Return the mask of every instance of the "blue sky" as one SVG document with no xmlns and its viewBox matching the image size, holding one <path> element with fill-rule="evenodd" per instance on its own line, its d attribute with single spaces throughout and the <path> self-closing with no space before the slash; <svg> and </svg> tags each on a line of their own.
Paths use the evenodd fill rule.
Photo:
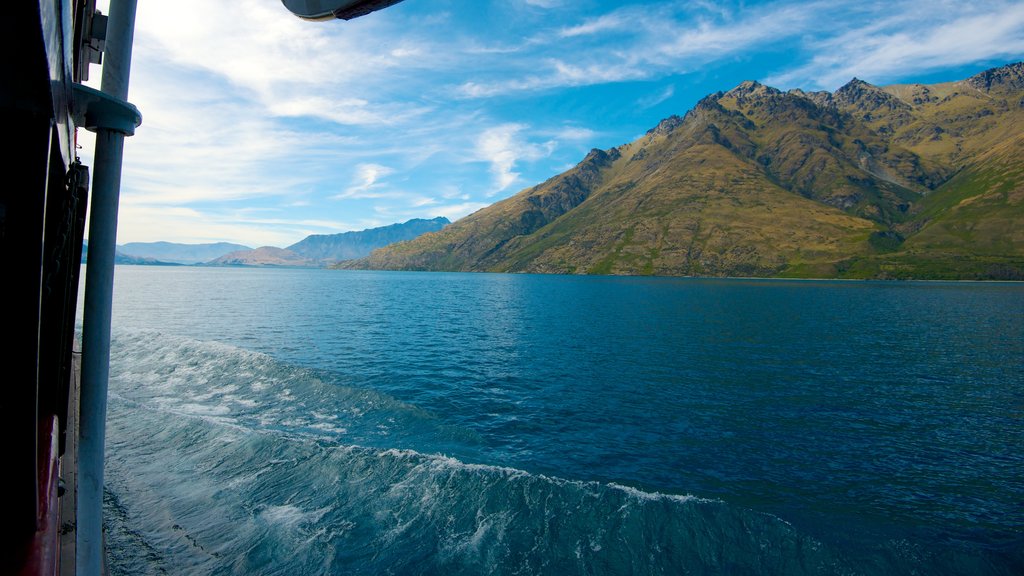
<svg viewBox="0 0 1024 576">
<path fill-rule="evenodd" d="M 574 166 L 592 148 L 607 148 L 631 141 L 668 115 L 685 113 L 701 97 L 751 78 L 777 87 L 834 90 L 855 76 L 876 84 L 949 81 L 1024 58 L 1024 2 L 870 1 L 757 2 L 553 0 L 407 0 L 389 9 L 349 22 L 309 23 L 291 16 L 278 1 L 140 0 L 129 99 L 143 111 L 144 124 L 126 143 L 118 242 L 165 240 L 190 243 L 229 241 L 255 246 L 287 246 L 309 235 L 358 230 L 419 217 L 445 216 L 454 220 Z M 91 162 L 91 138 L 81 137 L 83 160 Z M 99 85 L 100 68 L 92 67 L 93 84 Z"/>
</svg>

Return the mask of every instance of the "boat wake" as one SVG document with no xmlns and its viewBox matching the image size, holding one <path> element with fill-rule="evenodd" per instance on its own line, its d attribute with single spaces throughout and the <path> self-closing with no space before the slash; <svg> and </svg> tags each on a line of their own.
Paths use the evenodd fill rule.
<svg viewBox="0 0 1024 576">
<path fill-rule="evenodd" d="M 147 332 L 116 334 L 113 343 L 107 449 L 107 527 L 112 573 L 267 574 L 517 574 L 677 574 L 681 573 L 826 574 L 851 572 L 835 553 L 773 516 L 694 496 L 653 493 L 618 484 L 562 479 L 470 459 L 481 440 L 471 432 L 447 426 L 431 414 L 379 393 L 343 385 L 327 374 L 284 364 L 268 356 L 228 346 Z"/>
</svg>

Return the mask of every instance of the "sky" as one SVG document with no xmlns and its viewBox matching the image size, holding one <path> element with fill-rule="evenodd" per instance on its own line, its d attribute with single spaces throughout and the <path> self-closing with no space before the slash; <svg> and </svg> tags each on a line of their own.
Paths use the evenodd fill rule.
<svg viewBox="0 0 1024 576">
<path fill-rule="evenodd" d="M 575 166 L 591 148 L 607 149 L 634 140 L 667 116 L 685 113 L 702 97 L 752 79 L 782 89 L 835 90 L 854 77 L 876 84 L 956 81 L 988 68 L 1024 59 L 1024 3 L 1017 1 L 824 0 L 808 1 L 409 0 L 353 21 L 307 22 L 292 16 L 278 0 L 138 0 L 129 100 L 142 110 L 143 124 L 125 145 L 117 243 L 163 241 L 188 243 L 225 242 L 286 247 L 311 234 L 331 234 L 440 215 L 455 220 Z M 83 162 L 91 164 L 92 136 L 79 134 Z M 98 87 L 102 68 L 92 66 L 90 84 Z"/>
</svg>

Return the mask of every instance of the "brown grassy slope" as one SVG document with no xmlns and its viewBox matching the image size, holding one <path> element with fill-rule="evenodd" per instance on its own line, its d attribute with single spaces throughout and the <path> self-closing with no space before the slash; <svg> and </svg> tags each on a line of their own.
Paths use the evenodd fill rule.
<svg viewBox="0 0 1024 576">
<path fill-rule="evenodd" d="M 1011 277 L 1024 271 L 1021 200 L 1024 121 L 1024 65 L 1016 64 L 984 72 L 965 81 L 928 86 L 906 85 L 879 88 L 855 79 L 835 93 L 782 92 L 751 81 L 704 99 L 683 118 L 671 117 L 636 142 L 607 151 L 595 150 L 574 169 L 460 220 L 442 231 L 388 247 L 345 266 L 359 268 L 688 275 L 911 277 Z"/>
<path fill-rule="evenodd" d="M 473 270 L 630 274 L 775 275 L 797 265 L 826 270 L 842 258 L 868 251 L 867 239 L 875 224 L 785 190 L 744 154 L 737 154 L 721 134 L 736 132 L 735 125 L 747 122 L 710 101 L 688 114 L 685 120 L 670 119 L 635 143 L 606 152 L 594 151 L 573 170 L 458 221 L 442 231 L 378 251 L 353 266 L 390 269 Z"/>
</svg>

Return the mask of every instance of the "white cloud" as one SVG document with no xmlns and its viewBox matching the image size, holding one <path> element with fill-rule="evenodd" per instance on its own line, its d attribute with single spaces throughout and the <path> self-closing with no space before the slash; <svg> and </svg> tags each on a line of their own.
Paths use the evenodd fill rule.
<svg viewBox="0 0 1024 576">
<path fill-rule="evenodd" d="M 554 83 L 535 76 L 525 78 L 489 83 L 480 83 L 472 81 L 465 82 L 457 88 L 456 94 L 468 98 L 481 98 L 505 94 L 511 92 L 531 90 L 554 86 Z"/>
<path fill-rule="evenodd" d="M 460 199 L 465 200 L 469 200 L 469 195 L 463 192 L 463 191 L 459 186 L 452 184 L 447 184 L 441 187 L 440 192 L 441 197 L 447 200 Z"/>
<path fill-rule="evenodd" d="M 521 160 L 532 161 L 550 155 L 556 145 L 554 141 L 537 144 L 528 142 L 522 138 L 521 134 L 527 127 L 521 124 L 507 123 L 487 129 L 478 137 L 476 150 L 479 158 L 490 163 L 496 189 L 487 194 L 492 196 L 508 188 L 519 179 L 520 173 L 514 171 L 515 164 Z"/>
<path fill-rule="evenodd" d="M 572 64 L 555 59 L 552 63 L 555 70 L 555 74 L 552 79 L 552 85 L 559 86 L 578 86 L 592 84 L 600 84 L 642 79 L 647 77 L 650 73 L 635 66 L 631 63 L 609 64 L 594 63 L 583 65 Z"/>
<path fill-rule="evenodd" d="M 633 24 L 633 19 L 629 17 L 630 12 L 618 12 L 591 19 L 581 24 L 561 29 L 557 34 L 563 38 L 569 38 L 578 36 L 591 35 L 603 32 L 615 30 L 620 30 L 628 27 Z"/>
<path fill-rule="evenodd" d="M 593 130 L 586 128 L 571 126 L 567 126 L 554 132 L 554 136 L 557 140 L 564 141 L 593 141 L 599 134 Z"/>
<path fill-rule="evenodd" d="M 653 107 L 671 98 L 675 93 L 675 86 L 671 84 L 660 91 L 638 100 L 637 102 L 637 106 L 644 109 Z"/>
<path fill-rule="evenodd" d="M 309 116 L 347 125 L 387 126 L 407 122 L 430 112 L 430 108 L 397 104 L 373 104 L 366 100 L 359 98 L 335 99 L 322 96 L 298 96 L 267 103 L 267 110 L 275 115 L 292 117 Z"/>
<path fill-rule="evenodd" d="M 436 215 L 445 217 L 454 222 L 459 219 L 476 211 L 488 206 L 490 204 L 477 202 L 467 202 L 463 203 L 437 207 L 433 208 L 431 213 Z"/>
<path fill-rule="evenodd" d="M 456 95 L 468 98 L 482 98 L 503 95 L 516 92 L 534 91 L 636 80 L 641 80 L 649 77 L 650 73 L 630 63 L 619 63 L 598 62 L 582 65 L 572 64 L 559 59 L 550 59 L 543 63 L 548 72 L 543 75 L 534 75 L 492 82 L 465 82 L 457 88 Z"/>
<path fill-rule="evenodd" d="M 690 61 L 702 62 L 716 60 L 733 54 L 744 53 L 753 46 L 801 34 L 809 28 L 820 25 L 820 4 L 811 3 L 806 5 L 778 5 L 763 9 L 752 9 L 739 14 L 737 18 L 724 21 L 702 20 L 682 26 L 672 25 L 676 33 L 662 37 L 670 39 L 653 46 L 654 61 L 666 57 L 672 62 L 686 64 Z M 664 29 L 665 25 L 661 23 L 651 23 L 651 29 Z"/>
<path fill-rule="evenodd" d="M 711 82 L 719 63 L 773 62 L 762 80 L 787 86 L 834 88 L 855 74 L 876 83 L 955 65 L 1024 55 L 1024 4 L 987 0 L 975 2 L 888 0 L 786 0 L 748 7 L 744 3 L 704 0 L 633 3 L 601 14 L 594 3 L 557 0 L 497 0 L 481 9 L 481 21 L 468 24 L 463 14 L 439 12 L 428 3 L 409 3 L 353 22 L 313 24 L 294 18 L 274 0 L 239 0 L 233 3 L 181 0 L 174 2 L 140 2 L 130 98 L 143 111 L 144 125 L 126 143 L 122 198 L 122 241 L 168 239 L 181 241 L 242 240 L 253 245 L 286 245 L 311 232 L 333 232 L 327 225 L 370 227 L 434 213 L 455 218 L 485 205 L 481 202 L 544 178 L 587 148 L 638 129 L 615 123 L 671 98 L 688 99 L 697 86 L 719 89 Z M 650 95 L 640 96 L 635 85 L 619 101 L 614 91 L 601 91 L 607 102 L 588 101 L 594 91 L 574 91 L 582 110 L 616 109 L 612 117 L 592 119 L 570 110 L 559 89 L 639 80 L 651 83 Z M 496 14 L 509 21 L 488 22 Z"/>
<path fill-rule="evenodd" d="M 181 0 L 174 2 L 140 2 L 136 34 L 169 62 L 188 69 L 204 70 L 228 81 L 272 114 L 288 116 L 306 115 L 346 124 L 395 123 L 400 118 L 423 113 L 420 107 L 378 100 L 387 92 L 379 89 L 410 68 L 415 69 L 445 64 L 445 59 L 434 55 L 440 52 L 425 46 L 410 33 L 393 39 L 390 50 L 379 50 L 381 36 L 394 36 L 385 19 L 367 18 L 346 23 L 344 27 L 311 24 L 291 16 L 279 3 L 262 0 L 240 0 L 230 3 L 199 0 Z"/>
<path fill-rule="evenodd" d="M 165 241 L 191 243 L 229 241 L 256 247 L 268 245 L 288 246 L 312 233 L 332 233 L 352 229 L 352 224 L 342 222 L 277 219 L 257 219 L 241 220 L 237 214 L 210 212 L 180 207 L 135 205 L 121 206 L 118 231 L 119 241 Z"/>
<path fill-rule="evenodd" d="M 227 98 L 208 78 L 192 79 L 180 70 L 169 73 L 143 41 L 137 48 L 139 66 L 134 69 L 131 98 L 143 112 L 143 126 L 126 142 L 122 195 L 123 204 L 178 205 L 191 202 L 209 202 L 235 199 L 298 195 L 324 175 L 330 156 L 341 146 L 352 145 L 349 139 L 321 131 L 297 131 L 268 118 L 259 105 L 248 101 Z M 82 138 L 83 144 L 91 145 L 91 138 Z"/>
<path fill-rule="evenodd" d="M 394 173 L 393 169 L 383 165 L 371 163 L 361 163 L 356 166 L 353 182 L 354 183 L 343 192 L 331 198 L 336 199 L 363 198 L 379 198 L 384 196 L 384 194 L 372 190 L 381 188 L 380 179 L 388 176 Z"/>
<path fill-rule="evenodd" d="M 415 197 L 410 201 L 409 206 L 415 208 L 419 208 L 425 206 L 435 205 L 439 203 L 437 199 L 430 197 Z"/>
<path fill-rule="evenodd" d="M 765 80 L 770 83 L 786 87 L 797 85 L 814 88 L 834 89 L 856 76 L 880 83 L 915 72 L 926 72 L 950 66 L 961 65 L 998 58 L 1018 58 L 1024 51 L 1024 4 L 999 2 L 979 3 L 942 2 L 925 4 L 903 2 L 892 6 L 891 12 L 870 26 L 857 27 L 836 36 L 812 42 L 810 46 L 816 55 L 808 63 Z"/>
<path fill-rule="evenodd" d="M 720 3 L 700 2 L 629 5 L 578 23 L 540 32 L 518 48 L 520 66 L 498 77 L 482 69 L 456 87 L 455 93 L 462 98 L 478 99 L 571 87 L 654 79 L 708 68 L 713 63 L 748 57 L 786 42 L 810 56 L 794 68 L 770 74 L 766 81 L 787 86 L 834 88 L 856 75 L 882 81 L 916 71 L 923 72 L 1000 58 L 1016 59 L 1024 52 L 1024 3 L 998 0 L 968 3 L 943 0 L 928 3 L 906 0 L 879 2 L 849 2 L 841 0 L 815 0 L 808 2 L 780 2 L 759 6 L 730 8 Z"/>
<path fill-rule="evenodd" d="M 743 10 L 734 15 L 720 8 L 691 6 L 696 13 L 678 14 L 674 4 L 666 3 L 650 6 L 627 6 L 576 25 L 560 28 L 552 34 L 539 34 L 525 53 L 521 74 L 493 79 L 475 78 L 461 83 L 455 91 L 458 96 L 466 98 L 486 98 L 521 92 L 652 79 L 693 70 L 715 61 L 734 58 L 737 54 L 747 54 L 757 46 L 799 36 L 818 25 L 825 4 L 775 4 Z M 537 57 L 539 51 L 548 57 Z"/>
<path fill-rule="evenodd" d="M 419 47 L 401 47 L 390 50 L 390 54 L 396 58 L 405 58 L 422 56 L 424 53 L 423 49 Z"/>
</svg>

